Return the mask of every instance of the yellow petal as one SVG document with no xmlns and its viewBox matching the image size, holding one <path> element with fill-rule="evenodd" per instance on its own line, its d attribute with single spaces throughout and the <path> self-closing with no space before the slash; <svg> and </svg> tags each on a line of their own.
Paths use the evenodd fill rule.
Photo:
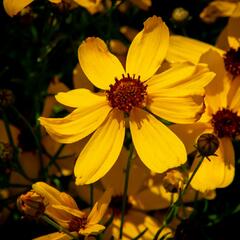
<svg viewBox="0 0 240 240">
<path fill-rule="evenodd" d="M 97 234 L 104 230 L 105 228 L 105 226 L 99 224 L 96 224 L 92 225 L 85 225 L 87 226 L 83 229 L 82 227 L 79 231 L 80 234 L 87 236 L 91 234 Z"/>
<path fill-rule="evenodd" d="M 145 81 L 149 78 L 157 71 L 165 57 L 168 48 L 169 42 L 169 32 L 167 27 L 160 17 L 153 16 L 153 17 L 147 19 L 144 23 L 144 29 L 140 32 L 137 35 L 132 42 L 129 49 L 127 57 L 126 66 L 126 72 L 131 75 L 135 74 L 136 76 L 140 76 L 141 81 Z"/>
<path fill-rule="evenodd" d="M 119 196 L 123 195 L 124 184 L 125 174 L 125 170 L 127 163 L 129 152 L 125 149 L 127 148 L 123 147 L 121 152 L 117 161 L 107 174 L 101 179 L 102 183 L 106 190 L 106 188 L 112 187 L 114 192 L 113 193 L 114 196 L 118 195 Z M 134 194 L 139 191 L 139 190 L 143 185 L 144 181 L 147 177 L 149 173 L 149 170 L 143 165 L 138 156 L 137 156 L 132 160 L 131 169 L 131 173 L 129 177 L 128 188 L 128 195 L 130 195 Z M 138 179 L 138 181 L 135 180 Z"/>
<path fill-rule="evenodd" d="M 174 35 L 170 37 L 170 45 L 167 54 L 166 58 L 169 62 L 173 63 L 176 62 L 180 62 L 189 61 L 196 64 L 198 62 L 201 55 L 202 54 L 212 48 L 217 51 L 221 54 L 224 54 L 224 51 L 217 48 L 206 43 L 193 39 L 187 37 L 179 36 L 174 36 Z"/>
<path fill-rule="evenodd" d="M 82 88 L 88 89 L 93 92 L 94 90 L 94 85 L 92 84 L 84 73 L 82 69 L 80 64 L 76 64 L 78 65 L 74 68 L 73 73 L 73 85 L 75 89 Z"/>
<path fill-rule="evenodd" d="M 146 10 L 148 10 L 151 5 L 152 5 L 152 1 L 150 0 L 131 0 L 131 2 L 141 9 Z"/>
<path fill-rule="evenodd" d="M 132 239 L 136 237 L 147 228 L 147 230 L 141 238 L 141 240 L 146 240 L 153 239 L 155 235 L 161 226 L 161 224 L 158 220 L 143 213 L 131 210 L 130 210 L 124 219 L 123 234 L 123 240 L 128 240 Z M 121 221 L 120 218 L 115 218 L 113 221 L 113 228 L 112 232 L 114 239 L 119 239 L 119 233 L 120 225 Z M 171 232 L 172 231 L 168 228 L 164 228 L 160 236 L 161 237 L 166 234 Z"/>
<path fill-rule="evenodd" d="M 7 143 L 9 143 L 9 140 L 8 135 L 6 130 L 5 125 L 3 120 L 0 120 L 0 133 L 1 131 L 0 138 L 0 142 Z M 13 140 L 14 144 L 18 144 L 18 137 L 20 133 L 20 130 L 14 126 L 13 125 L 9 125 L 10 130 Z"/>
<path fill-rule="evenodd" d="M 210 162 L 206 157 L 195 175 L 192 180 L 191 185 L 194 189 L 204 192 L 209 190 L 213 190 L 217 188 L 226 187 L 232 182 L 234 174 L 234 153 L 232 145 L 229 138 L 228 140 L 224 139 L 220 139 L 220 146 L 216 152 L 216 156 L 210 156 Z M 200 158 L 196 158 L 191 168 L 191 174 L 194 170 Z"/>
<path fill-rule="evenodd" d="M 123 143 L 125 132 L 123 113 L 116 109 L 114 109 L 106 120 L 98 129 L 93 135 L 90 140 L 81 153 L 78 158 L 74 169 L 74 173 L 76 177 L 76 184 L 79 185 L 92 183 L 96 181 L 107 173 L 113 165 L 117 159 L 120 153 Z"/>
<path fill-rule="evenodd" d="M 32 239 L 35 240 L 69 240 L 72 238 L 70 237 L 66 234 L 61 232 L 54 232 L 56 233 L 52 233 L 39 237 Z"/>
<path fill-rule="evenodd" d="M 94 225 L 100 222 L 106 211 L 111 200 L 112 194 L 112 189 L 110 188 L 111 189 L 107 189 L 101 197 L 95 204 L 92 209 L 88 217 L 87 222 L 88 220 L 88 225 Z"/>
<path fill-rule="evenodd" d="M 192 123 L 198 120 L 204 110 L 203 101 L 203 96 L 204 92 L 203 89 L 196 90 L 190 89 L 182 89 L 179 91 L 178 87 L 173 89 L 167 89 L 153 93 L 149 94 L 149 103 L 147 107 L 149 110 L 158 116 L 171 122 L 180 123 Z"/>
<path fill-rule="evenodd" d="M 154 76 L 150 79 L 147 82 L 148 86 L 147 91 L 150 94 L 158 91 L 164 89 L 176 88 L 177 89 L 181 88 L 182 89 L 195 89 L 197 90 L 202 89 L 212 80 L 215 75 L 214 73 L 210 72 L 206 64 L 200 64 L 196 65 L 196 66 L 190 63 L 186 62 L 184 63 L 178 64 L 174 67 L 170 68 L 170 69 L 163 72 Z"/>
<path fill-rule="evenodd" d="M 102 101 L 95 102 L 93 97 L 93 102 L 89 101 L 85 101 L 83 107 L 75 109 L 72 113 L 63 118 L 48 118 L 40 117 L 39 120 L 41 124 L 45 127 L 47 131 L 54 140 L 61 143 L 72 143 L 77 141 L 85 137 L 91 133 L 95 130 L 100 126 L 107 116 L 111 109 L 106 100 L 105 97 L 102 97 Z M 88 105 L 91 104 L 91 106 Z"/>
<path fill-rule="evenodd" d="M 62 0 L 48 0 L 51 2 L 57 4 L 62 2 Z"/>
<path fill-rule="evenodd" d="M 206 92 L 205 101 L 207 105 L 211 108 L 213 112 L 215 112 L 221 108 L 226 107 L 227 105 L 227 92 L 229 91 L 230 81 L 230 80 L 225 70 L 224 62 L 222 56 L 217 52 L 211 49 L 201 56 L 200 61 L 200 62 L 208 64 L 209 68 L 209 70 L 217 74 L 216 75 L 213 79 L 206 87 Z"/>
<path fill-rule="evenodd" d="M 46 97 L 44 101 L 44 105 L 43 110 L 41 116 L 45 117 L 49 117 L 52 115 L 53 111 L 53 107 L 57 105 L 60 105 L 52 95 L 54 95 L 60 92 L 65 92 L 69 91 L 69 89 L 64 83 L 60 82 L 60 81 L 59 77 L 55 76 L 51 81 L 47 90 L 49 96 Z"/>
<path fill-rule="evenodd" d="M 240 114 L 240 76 L 236 77 L 232 83 L 231 81 L 231 86 L 227 96 L 228 98 L 227 100 L 229 108 L 234 111 L 238 113 L 239 116 Z"/>
<path fill-rule="evenodd" d="M 28 5 L 32 2 L 34 1 L 32 0 L 3 0 L 3 5 L 5 10 L 8 15 L 12 17 L 17 14 Z"/>
<path fill-rule="evenodd" d="M 75 209 L 67 206 L 61 205 L 54 205 L 53 203 L 52 207 L 58 210 L 60 211 L 58 212 L 62 212 L 62 211 L 67 213 L 71 215 L 76 217 L 81 218 L 85 216 L 86 216 L 86 214 L 78 209 Z M 70 218 L 69 220 L 71 220 Z"/>
<path fill-rule="evenodd" d="M 104 95 L 96 94 L 91 92 L 90 90 L 82 88 L 83 89 L 77 89 L 71 90 L 67 92 L 59 92 L 55 97 L 57 101 L 64 105 L 69 106 L 74 108 L 78 108 L 83 109 L 92 107 L 93 103 L 97 105 L 101 105 L 104 101 L 106 99 Z"/>
<path fill-rule="evenodd" d="M 170 130 L 162 123 L 155 118 L 150 114 L 140 109 L 133 109 L 130 115 L 130 128 L 133 140 L 134 145 L 138 154 L 140 158 L 146 166 L 155 172 L 161 173 L 171 168 L 176 167 L 186 162 L 186 152 L 185 148 L 183 144 L 174 133 Z"/>
<path fill-rule="evenodd" d="M 240 12 L 236 11 L 237 5 L 238 4 L 233 2 L 227 1 L 213 1 L 201 12 L 200 16 L 205 22 L 210 23 L 214 22 L 218 17 L 223 17 L 236 16 L 240 14 Z"/>
<path fill-rule="evenodd" d="M 213 132 L 211 125 L 204 123 L 198 123 L 198 122 L 194 124 L 174 124 L 169 126 L 170 129 L 179 137 L 186 147 L 187 153 L 190 153 L 197 149 L 194 146 L 196 143 L 197 138 L 202 134 L 203 134 L 206 129 L 209 129 L 209 132 Z"/>
<path fill-rule="evenodd" d="M 78 56 L 80 64 L 85 74 L 92 83 L 96 86 L 101 89 L 108 89 L 110 84 L 114 84 L 116 78 L 120 79 L 125 72 L 119 60 L 113 55 L 109 52 L 105 43 L 101 39 L 92 37 L 86 39 L 80 46 L 78 50 Z"/>
</svg>

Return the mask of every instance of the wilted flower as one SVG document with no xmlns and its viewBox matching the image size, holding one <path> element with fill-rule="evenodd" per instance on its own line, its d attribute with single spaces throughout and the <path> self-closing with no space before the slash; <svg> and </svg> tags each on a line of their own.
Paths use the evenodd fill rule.
<svg viewBox="0 0 240 240">
<path fill-rule="evenodd" d="M 196 66 L 187 63 L 154 76 L 164 58 L 168 48 L 169 32 L 166 26 L 159 17 L 154 16 L 145 21 L 144 28 L 134 39 L 129 49 L 126 64 L 126 72 L 117 58 L 109 52 L 105 43 L 99 38 L 89 38 L 80 45 L 78 53 L 81 66 L 87 77 L 99 88 L 106 91 L 95 94 L 85 89 L 79 89 L 57 94 L 56 99 L 64 105 L 77 108 L 65 118 L 39 118 L 40 122 L 54 139 L 62 143 L 71 143 L 79 140 L 93 132 L 94 133 L 77 160 L 74 171 L 77 184 L 93 183 L 105 175 L 115 162 L 121 150 L 125 134 L 125 123 L 129 121 L 131 133 L 136 150 L 141 159 L 147 167 L 156 172 L 160 173 L 182 164 L 186 161 L 186 153 L 182 142 L 163 124 L 145 109 L 171 122 L 186 123 L 191 123 L 199 119 L 203 109 L 202 103 L 204 91 L 203 87 L 211 81 L 214 75 L 203 65 Z"/>
<path fill-rule="evenodd" d="M 44 197 L 32 190 L 32 191 L 27 192 L 26 194 L 22 194 L 22 195 L 18 197 L 17 202 L 17 206 L 20 211 L 27 216 L 35 218 L 37 218 L 43 214 L 45 210 Z"/>
</svg>

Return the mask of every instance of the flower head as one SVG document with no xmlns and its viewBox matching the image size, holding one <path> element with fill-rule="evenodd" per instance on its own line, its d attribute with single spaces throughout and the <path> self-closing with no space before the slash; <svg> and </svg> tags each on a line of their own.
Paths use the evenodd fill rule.
<svg viewBox="0 0 240 240">
<path fill-rule="evenodd" d="M 125 134 L 126 122 L 129 122 L 132 139 L 137 152 L 144 164 L 153 171 L 160 173 L 182 164 L 186 161 L 186 151 L 181 141 L 165 125 L 155 118 L 154 114 L 171 122 L 184 123 L 191 123 L 199 119 L 203 110 L 203 99 L 204 91 L 203 87 L 211 81 L 214 76 L 204 64 L 196 65 L 185 63 L 162 73 L 154 75 L 159 68 L 167 52 L 169 40 L 169 32 L 167 27 L 159 17 L 153 16 L 145 21 L 143 30 L 136 35 L 128 51 L 125 71 L 119 60 L 109 52 L 106 45 L 101 39 L 92 37 L 85 40 L 79 47 L 78 55 L 81 66 L 85 74 L 95 86 L 103 90 L 98 93 L 92 93 L 85 89 L 78 89 L 55 95 L 58 102 L 77 109 L 64 118 L 39 118 L 40 122 L 55 140 L 64 143 L 73 143 L 94 132 L 91 138 L 79 156 L 74 169 L 77 184 L 88 184 L 96 181 L 107 173 L 114 164 L 122 148 Z"/>
<path fill-rule="evenodd" d="M 54 220 L 59 224 L 71 232 L 76 232 L 80 235 L 86 235 L 98 233 L 106 228 L 102 225 L 98 224 L 101 220 L 107 209 L 109 203 L 111 199 L 111 190 L 107 190 L 95 204 L 93 208 L 89 214 L 78 209 L 78 207 L 74 199 L 69 195 L 63 192 L 61 192 L 49 185 L 43 182 L 38 182 L 32 185 L 35 192 L 44 198 L 44 202 L 46 207 L 45 212 L 48 216 Z"/>
</svg>

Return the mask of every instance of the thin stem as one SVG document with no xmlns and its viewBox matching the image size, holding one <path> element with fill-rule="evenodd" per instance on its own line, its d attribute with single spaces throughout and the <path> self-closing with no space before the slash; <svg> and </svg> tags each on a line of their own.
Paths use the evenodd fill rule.
<svg viewBox="0 0 240 240">
<path fill-rule="evenodd" d="M 79 238 L 75 236 L 70 232 L 66 229 L 56 223 L 52 220 L 46 215 L 42 215 L 41 218 L 42 219 L 49 224 L 58 230 L 58 231 L 63 232 L 70 236 L 72 239 L 76 239 L 76 240 Z"/>
<path fill-rule="evenodd" d="M 120 228 L 119 239 L 122 239 L 123 233 L 123 226 L 124 222 L 125 210 L 127 202 L 128 190 L 128 186 L 129 176 L 130 172 L 131 162 L 133 158 L 133 152 L 134 148 L 132 143 L 130 146 L 129 155 L 127 162 L 127 165 L 125 171 L 125 178 L 124 187 L 123 198 L 121 214 L 121 223 Z"/>
</svg>

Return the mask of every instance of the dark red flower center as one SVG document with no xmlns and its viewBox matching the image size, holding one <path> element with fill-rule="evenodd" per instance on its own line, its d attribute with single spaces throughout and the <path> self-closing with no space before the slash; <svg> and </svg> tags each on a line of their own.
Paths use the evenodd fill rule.
<svg viewBox="0 0 240 240">
<path fill-rule="evenodd" d="M 238 135 L 240 134 L 240 117 L 234 112 L 228 109 L 224 108 L 223 109 L 218 111 L 214 114 L 213 113 L 211 122 L 214 128 L 215 133 L 217 134 L 219 138 L 225 137 L 229 137 L 234 138 Z"/>
<path fill-rule="evenodd" d="M 236 50 L 232 48 L 231 48 L 225 53 L 224 57 L 224 61 L 226 70 L 232 74 L 234 78 L 235 77 L 239 75 L 240 75 L 240 48 L 239 48 Z"/>
<path fill-rule="evenodd" d="M 126 76 L 123 75 L 121 79 L 119 81 L 116 77 L 115 81 L 115 85 L 110 85 L 110 90 L 106 91 L 107 98 L 110 104 L 113 108 L 118 108 L 118 109 L 123 111 L 129 113 L 133 107 L 143 107 L 147 94 L 146 90 L 147 86 L 142 81 L 141 83 L 140 78 L 139 76 L 136 80 L 134 75 L 132 78 L 129 74 Z"/>
<path fill-rule="evenodd" d="M 118 196 L 113 196 L 109 205 L 109 206 L 112 210 L 114 215 L 117 216 L 119 216 L 121 214 L 122 208 L 123 196 L 117 195 Z M 127 203 L 125 209 L 125 214 L 129 211 L 132 206 L 132 204 L 127 201 Z"/>
<path fill-rule="evenodd" d="M 74 217 L 70 220 L 69 225 L 69 230 L 70 232 L 77 231 L 78 233 L 79 229 L 84 229 L 87 223 L 87 217 L 77 218 L 79 217 Z"/>
</svg>

